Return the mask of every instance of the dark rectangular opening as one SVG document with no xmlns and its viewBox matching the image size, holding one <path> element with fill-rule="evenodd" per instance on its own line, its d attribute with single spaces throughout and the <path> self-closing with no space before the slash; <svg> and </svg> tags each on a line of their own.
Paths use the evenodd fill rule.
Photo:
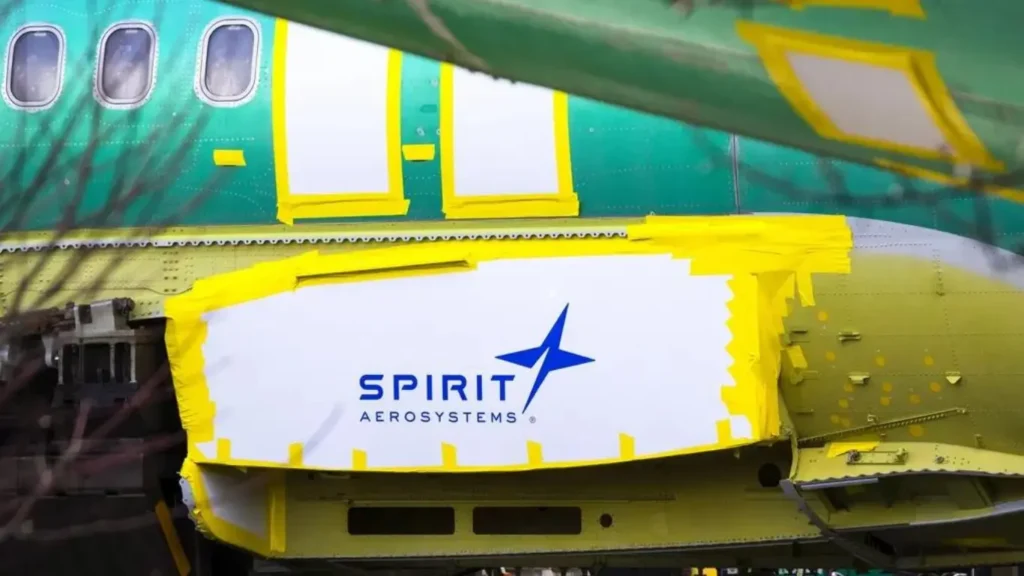
<svg viewBox="0 0 1024 576">
<path fill-rule="evenodd" d="M 109 344 L 101 343 L 84 344 L 83 355 L 84 368 L 83 371 L 83 383 L 88 384 L 109 384 L 111 381 L 111 348 Z"/>
<path fill-rule="evenodd" d="M 67 385 L 73 385 L 80 384 L 80 349 L 78 345 L 72 344 L 64 346 L 61 356 L 61 366 L 63 383 Z"/>
<path fill-rule="evenodd" d="M 352 535 L 451 535 L 455 533 L 455 513 L 453 508 L 447 507 L 356 507 L 348 509 L 348 532 Z"/>
<path fill-rule="evenodd" d="M 473 533 L 480 535 L 579 535 L 582 530 L 582 510 L 578 507 L 476 507 L 473 512 Z"/>
<path fill-rule="evenodd" d="M 113 363 L 114 381 L 121 384 L 128 383 L 132 381 L 131 351 L 130 344 L 122 342 L 114 344 L 114 358 Z"/>
</svg>

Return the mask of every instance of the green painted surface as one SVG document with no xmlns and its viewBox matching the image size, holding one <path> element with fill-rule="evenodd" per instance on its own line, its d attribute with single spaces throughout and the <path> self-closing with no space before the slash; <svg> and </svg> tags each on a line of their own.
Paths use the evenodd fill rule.
<svg viewBox="0 0 1024 576">
<path fill-rule="evenodd" d="M 637 216 L 651 213 L 668 214 L 727 214 L 736 212 L 728 134 L 701 130 L 683 124 L 588 100 L 570 98 L 570 136 L 574 185 L 581 201 L 581 216 Z"/>
<path fill-rule="evenodd" d="M 142 0 L 125 5 L 108 1 L 88 15 L 85 0 L 25 1 L 23 9 L 4 20 L 0 32 L 7 39 L 25 22 L 47 22 L 61 27 L 67 38 L 67 70 L 63 93 L 52 108 L 35 114 L 0 106 L 0 144 L 10 151 L 0 159 L 8 181 L 23 185 L 6 187 L 1 194 L 9 201 L 27 188 L 36 192 L 26 213 L 0 209 L 0 224 L 13 229 L 45 229 L 55 226 L 85 181 L 83 209 L 89 217 L 76 220 L 83 227 L 113 227 L 172 222 L 183 226 L 275 224 L 276 196 L 271 119 L 271 63 L 274 41 L 274 19 L 204 0 Z M 583 217 L 635 216 L 649 214 L 726 214 L 765 211 L 843 213 L 947 230 L 1004 246 L 1015 247 L 1024 221 L 1024 209 L 1017 203 L 993 197 L 982 200 L 857 164 L 824 159 L 816 154 L 681 123 L 579 97 L 570 97 L 569 111 L 572 169 Z M 201 102 L 194 89 L 199 44 L 206 27 L 220 16 L 252 17 L 261 29 L 259 80 L 253 100 L 234 108 L 213 107 Z M 152 22 L 160 37 L 157 79 L 151 98 L 137 110 L 107 110 L 97 104 L 91 93 L 98 40 L 108 25 L 133 18 Z M 438 62 L 406 54 L 402 74 L 402 144 L 438 143 Z M 809 9 L 801 13 L 782 8 L 756 11 L 767 21 L 782 24 L 804 23 L 818 31 L 869 30 L 879 39 L 894 25 L 886 14 L 862 11 Z M 728 83 L 705 84 L 688 77 L 689 90 L 703 90 L 731 109 L 743 126 L 776 122 L 790 113 L 778 98 Z M 410 208 L 407 217 L 374 221 L 442 220 L 439 156 L 430 162 L 405 162 L 404 185 Z M 716 42 L 737 17 L 734 11 L 701 10 L 686 22 L 689 43 Z M 45 156 L 55 151 L 74 161 L 86 151 L 93 120 L 106 133 L 98 145 L 91 173 L 80 172 L 74 164 L 41 171 Z M 141 173 L 145 195 L 122 217 L 112 218 L 108 200 L 138 182 Z M 246 168 L 216 168 L 211 160 L 214 148 L 244 149 Z M 898 30 L 919 45 L 940 50 L 942 43 L 927 44 L 933 33 L 906 31 L 901 23 Z M 1019 81 L 1015 76 L 993 88 L 992 98 L 1011 98 Z M 943 8 L 916 27 L 938 25 L 957 10 Z M 762 73 L 750 54 L 735 54 L 749 72 Z M 723 50 L 742 51 L 740 40 L 729 37 L 719 46 Z M 615 13 L 610 3 L 595 3 L 594 14 Z M 995 40 L 976 34 L 979 45 L 995 50 Z M 681 21 L 676 16 L 660 24 L 666 33 Z M 978 74 L 964 71 L 964 86 L 973 86 Z M 992 222 L 979 230 L 978 207 Z M 549 8 L 566 10 L 573 2 L 562 0 Z M 984 71 L 996 72 L 999 62 L 984 62 Z M 196 197 L 203 199 L 200 209 L 189 209 Z M 841 27 L 834 18 L 838 13 L 849 19 Z M 801 128 L 786 123 L 786 129 L 797 135 Z M 203 129 L 191 134 L 189 129 L 199 121 Z M 306 8 L 316 3 L 297 1 L 293 5 Z M 963 71 L 949 62 L 951 76 Z M 42 185 L 29 184 L 42 173 Z M 55 123 L 57 128 L 46 134 L 45 126 Z M 646 14 L 640 3 L 637 19 Z M 345 73 L 328 67 L 327 73 Z"/>
<path fill-rule="evenodd" d="M 9 151 L 0 160 L 5 179 L 4 200 L 26 196 L 34 197 L 23 218 L 7 210 L 0 210 L 0 227 L 42 229 L 53 225 L 64 215 L 69 204 L 79 204 L 83 211 L 75 220 L 87 227 L 158 224 L 181 221 L 189 223 L 263 223 L 274 217 L 275 196 L 271 141 L 269 71 L 274 29 L 271 18 L 249 14 L 262 25 L 261 82 L 252 102 L 234 109 L 202 106 L 193 89 L 197 52 L 205 27 L 218 17 L 238 13 L 237 9 L 204 0 L 178 0 L 172 4 L 158 0 L 142 0 L 128 4 L 104 0 L 91 4 L 83 0 L 55 0 L 44 2 L 26 0 L 10 15 L 0 20 L 0 37 L 5 44 L 23 24 L 44 22 L 61 28 L 66 38 L 66 63 L 63 90 L 51 109 L 31 113 L 0 105 L 0 143 Z M 149 21 L 158 34 L 158 52 L 155 83 L 148 101 L 134 110 L 113 110 L 102 107 L 92 95 L 99 40 L 110 25 L 127 20 Z M 244 147 L 250 168 L 214 181 L 213 149 Z M 111 199 L 137 197 L 117 223 L 109 219 Z M 202 211 L 188 209 L 198 194 L 203 200 Z M 213 181 L 217 183 L 216 192 L 203 193 Z M 142 196 L 132 190 L 133 186 L 142 186 Z"/>
<path fill-rule="evenodd" d="M 1024 14 L 1024 4 L 1010 0 L 1000 0 L 980 11 L 972 3 L 920 0 L 926 19 L 890 15 L 887 11 L 842 7 L 811 7 L 796 11 L 778 2 L 675 2 L 667 0 L 511 0 L 499 3 L 470 0 L 433 0 L 429 3 L 313 0 L 228 0 L 229 2 L 509 78 L 540 84 L 698 124 L 862 162 L 887 154 L 819 138 L 793 111 L 769 80 L 754 49 L 736 35 L 736 22 L 745 21 L 933 51 L 940 71 L 969 122 L 995 155 L 1012 166 L 1021 165 L 1017 153 L 1024 81 L 1017 72 L 1022 39 L 1017 28 Z M 683 7 L 688 3 L 697 6 L 689 15 Z"/>
</svg>

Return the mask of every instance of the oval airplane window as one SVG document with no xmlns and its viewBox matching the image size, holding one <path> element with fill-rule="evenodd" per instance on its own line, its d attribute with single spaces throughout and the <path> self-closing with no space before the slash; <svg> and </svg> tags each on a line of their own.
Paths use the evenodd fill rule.
<svg viewBox="0 0 1024 576">
<path fill-rule="evenodd" d="M 258 74 L 258 54 L 259 40 L 256 27 L 252 22 L 242 19 L 225 19 L 214 23 L 208 30 L 203 42 L 202 68 L 199 85 L 202 97 L 212 104 L 236 103 L 246 99 L 254 90 Z"/>
<path fill-rule="evenodd" d="M 12 40 L 8 53 L 7 80 L 6 84 L 7 96 L 12 105 L 21 108 L 40 108 L 48 106 L 56 100 L 62 85 L 64 57 L 64 35 L 59 29 L 46 25 L 26 26 L 16 33 Z"/>
<path fill-rule="evenodd" d="M 156 35 L 152 28 L 142 23 L 121 23 L 113 26 L 106 32 L 100 46 L 100 55 L 97 79 L 97 93 L 106 104 L 129 106 L 140 104 L 147 98 L 152 89 L 155 58 Z"/>
</svg>

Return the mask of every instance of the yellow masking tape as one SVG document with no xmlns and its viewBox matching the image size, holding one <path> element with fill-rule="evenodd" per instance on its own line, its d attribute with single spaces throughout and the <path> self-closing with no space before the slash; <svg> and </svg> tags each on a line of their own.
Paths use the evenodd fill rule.
<svg viewBox="0 0 1024 576">
<path fill-rule="evenodd" d="M 775 0 L 797 10 L 801 10 L 807 7 L 828 7 L 858 9 L 871 9 L 889 12 L 891 15 L 924 19 L 926 15 L 919 0 Z"/>
<path fill-rule="evenodd" d="M 436 147 L 432 144 L 408 144 L 402 146 L 402 153 L 405 160 L 417 162 L 427 161 L 431 161 L 435 159 Z"/>
<path fill-rule="evenodd" d="M 280 554 L 286 552 L 286 537 L 287 527 L 286 520 L 287 480 L 284 471 L 276 471 L 269 485 L 269 509 L 268 513 L 269 535 L 269 548 L 271 552 Z"/>
<path fill-rule="evenodd" d="M 799 294 L 801 303 L 804 306 L 815 306 L 815 301 L 813 292 L 813 288 L 810 271 L 801 270 L 796 273 L 796 281 L 797 293 Z"/>
<path fill-rule="evenodd" d="M 771 369 L 774 365 L 763 361 L 765 356 L 773 357 L 780 353 L 781 344 L 775 338 L 765 341 L 760 338 L 761 326 L 759 304 L 763 299 L 759 293 L 756 277 L 750 274 L 736 274 L 728 283 L 733 292 L 733 298 L 729 303 L 730 317 L 727 324 L 733 337 L 726 349 L 734 360 L 728 371 L 733 379 L 732 385 L 723 385 L 721 389 L 722 399 L 731 414 L 746 416 L 756 437 L 772 437 L 778 434 L 779 422 L 768 422 L 764 420 L 764 407 L 769 395 L 774 395 L 775 387 L 770 380 L 765 380 L 766 368 Z M 719 445 L 731 444 L 731 424 L 725 419 L 725 434 L 719 422 L 718 433 Z"/>
<path fill-rule="evenodd" d="M 787 356 L 793 368 L 800 369 L 806 369 L 808 365 L 807 361 L 802 349 L 799 345 L 794 345 L 786 348 Z"/>
<path fill-rule="evenodd" d="M 724 419 L 716 422 L 716 432 L 719 444 L 726 445 L 732 443 L 733 439 L 730 420 Z"/>
<path fill-rule="evenodd" d="M 216 460 L 220 462 L 226 463 L 231 460 L 231 443 L 229 439 L 219 438 L 216 443 Z"/>
<path fill-rule="evenodd" d="M 157 503 L 154 511 L 179 576 L 187 576 L 191 571 L 191 566 L 176 529 L 173 523 L 173 519 L 165 502 L 161 499 Z"/>
<path fill-rule="evenodd" d="M 753 439 L 730 438 L 729 442 L 689 450 L 685 453 L 721 448 L 777 437 L 780 426 L 777 386 L 782 348 L 783 319 L 797 290 L 804 292 L 803 301 L 813 298 L 809 278 L 812 273 L 849 273 L 852 236 L 843 216 L 771 216 L 651 217 L 627 230 L 627 238 L 496 241 L 490 240 L 424 243 L 324 256 L 314 252 L 203 279 L 188 292 L 165 301 L 168 352 L 183 425 L 188 435 L 189 456 L 197 462 L 213 462 L 230 455 L 230 443 L 215 436 L 215 405 L 210 401 L 202 349 L 206 336 L 205 315 L 220 309 L 317 284 L 363 281 L 428 274 L 473 273 L 478 262 L 515 258 L 603 255 L 666 254 L 690 260 L 692 273 L 726 275 L 733 296 L 728 305 L 732 382 L 721 382 L 721 394 L 731 416 L 747 418 L 753 431 Z M 493 470 L 458 466 L 453 445 L 446 445 L 443 470 Z M 283 467 L 297 454 L 281 454 L 279 462 L 245 462 L 233 459 L 231 464 Z M 366 453 L 353 451 L 353 469 L 367 468 Z M 203 453 L 198 446 L 216 440 L 217 454 Z M 622 445 L 633 459 L 637 457 L 631 439 Z M 557 465 L 583 465 L 597 462 L 581 462 Z M 526 461 L 517 470 L 532 466 Z"/>
<path fill-rule="evenodd" d="M 538 466 L 543 463 L 543 453 L 541 444 L 533 441 L 527 441 L 527 457 L 529 465 Z"/>
<path fill-rule="evenodd" d="M 301 467 L 303 463 L 304 453 L 303 443 L 296 442 L 288 446 L 289 451 L 288 456 L 288 466 Z"/>
<path fill-rule="evenodd" d="M 454 445 L 447 443 L 441 443 L 442 463 L 442 467 L 446 469 L 454 469 L 457 465 L 457 450 Z"/>
<path fill-rule="evenodd" d="M 623 433 L 619 433 L 619 443 L 620 459 L 625 460 L 631 460 L 635 458 L 635 439 L 630 435 Z"/>
<path fill-rule="evenodd" d="M 244 151 L 240 150 L 232 150 L 216 149 L 213 153 L 213 158 L 215 166 L 223 166 L 242 167 L 246 166 Z"/>
<path fill-rule="evenodd" d="M 953 176 L 932 170 L 929 170 L 908 164 L 897 162 L 882 158 L 876 158 L 872 161 L 879 166 L 906 176 L 927 180 L 948 186 L 961 187 L 966 191 L 977 188 L 986 193 L 1001 197 L 1014 202 L 1024 203 L 1024 190 L 988 184 L 980 184 L 972 182 L 967 178 Z"/>
<path fill-rule="evenodd" d="M 355 449 L 352 454 L 352 458 L 353 464 L 352 466 L 353 470 L 365 470 L 367 467 L 367 453 L 362 450 Z"/>
</svg>

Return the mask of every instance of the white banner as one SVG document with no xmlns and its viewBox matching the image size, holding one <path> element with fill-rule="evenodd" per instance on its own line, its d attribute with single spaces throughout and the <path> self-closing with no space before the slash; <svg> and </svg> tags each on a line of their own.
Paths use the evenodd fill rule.
<svg viewBox="0 0 1024 576">
<path fill-rule="evenodd" d="M 301 443 L 303 466 L 332 469 L 457 467 L 496 468 L 579 464 L 637 458 L 717 446 L 722 421 L 726 421 L 733 439 L 752 438 L 752 426 L 746 416 L 731 416 L 722 399 L 722 386 L 732 386 L 728 303 L 732 297 L 728 276 L 689 274 L 689 261 L 664 254 L 511 259 L 482 262 L 472 271 L 311 286 L 205 313 L 207 332 L 202 351 L 210 399 L 216 407 L 216 438 L 198 447 L 206 457 L 215 457 L 217 439 L 230 439 L 231 460 L 287 463 L 290 445 Z"/>
</svg>

